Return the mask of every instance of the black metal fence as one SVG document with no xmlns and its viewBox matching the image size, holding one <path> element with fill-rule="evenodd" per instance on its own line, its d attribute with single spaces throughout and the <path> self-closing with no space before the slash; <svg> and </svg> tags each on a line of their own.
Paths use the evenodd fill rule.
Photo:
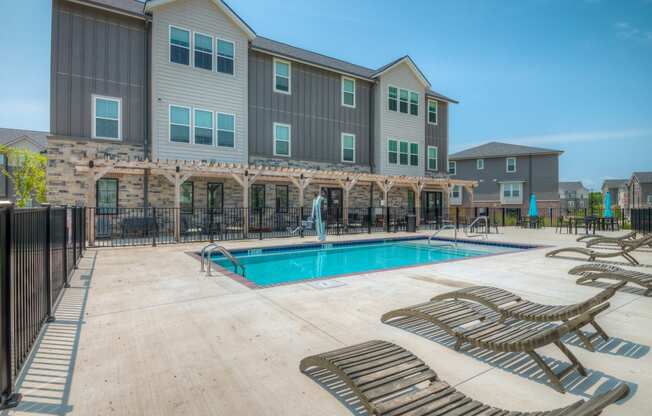
<svg viewBox="0 0 652 416">
<path fill-rule="evenodd" d="M 52 308 L 68 283 L 68 279 L 84 250 L 84 237 L 85 212 L 84 208 L 46 207 L 44 208 L 22 209 L 4 208 L 0 209 L 0 271 L 2 275 L 2 283 L 0 287 L 0 409 L 14 406 L 19 397 L 13 392 L 15 380 L 30 352 L 44 324 L 53 319 Z"/>
<path fill-rule="evenodd" d="M 631 229 L 641 233 L 647 234 L 652 233 L 652 208 L 645 208 L 641 209 L 631 209 Z"/>
</svg>

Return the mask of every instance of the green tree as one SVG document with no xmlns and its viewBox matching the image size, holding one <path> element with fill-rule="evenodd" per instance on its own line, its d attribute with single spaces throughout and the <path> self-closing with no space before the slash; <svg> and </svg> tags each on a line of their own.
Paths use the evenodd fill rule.
<svg viewBox="0 0 652 416">
<path fill-rule="evenodd" d="M 2 166 L 2 174 L 10 180 L 13 186 L 16 197 L 16 204 L 20 207 L 24 207 L 34 200 L 41 203 L 46 201 L 46 176 L 47 160 L 46 156 L 28 149 L 0 146 L 0 154 L 3 154 L 8 163 Z M 7 164 L 11 169 L 7 169 Z"/>
</svg>

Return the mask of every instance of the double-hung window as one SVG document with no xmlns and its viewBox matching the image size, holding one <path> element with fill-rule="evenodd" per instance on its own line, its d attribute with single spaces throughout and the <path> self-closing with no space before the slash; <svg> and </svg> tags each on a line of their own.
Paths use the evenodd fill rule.
<svg viewBox="0 0 652 416">
<path fill-rule="evenodd" d="M 217 71 L 221 73 L 233 75 L 234 73 L 234 60 L 235 46 L 233 42 L 228 41 L 221 39 L 217 39 Z"/>
<path fill-rule="evenodd" d="M 289 157 L 291 150 L 291 126 L 286 124 L 274 123 L 273 127 L 274 135 L 274 156 L 280 156 Z"/>
<path fill-rule="evenodd" d="M 170 141 L 181 143 L 190 143 L 190 137 L 191 113 L 189 107 L 174 106 L 170 106 L 169 114 L 170 124 L 169 129 Z"/>
<path fill-rule="evenodd" d="M 429 170 L 436 171 L 438 168 L 438 148 L 435 146 L 428 146 L 427 149 L 427 169 Z"/>
<path fill-rule="evenodd" d="M 213 41 L 212 37 L 204 35 L 199 33 L 194 33 L 194 67 L 212 71 L 213 59 Z"/>
<path fill-rule="evenodd" d="M 461 196 L 461 189 L 460 185 L 454 185 L 452 188 L 451 194 L 451 198 L 455 199 L 459 199 Z"/>
<path fill-rule="evenodd" d="M 235 115 L 222 113 L 217 113 L 217 145 L 223 147 L 234 147 L 235 132 Z"/>
<path fill-rule="evenodd" d="M 511 173 L 516 172 L 516 158 L 512 157 L 506 159 L 506 171 L 507 173 Z"/>
<path fill-rule="evenodd" d="M 409 101 L 409 91 L 400 88 L 399 93 L 399 111 L 406 114 L 408 113 Z"/>
<path fill-rule="evenodd" d="M 451 175 L 455 175 L 456 173 L 456 161 L 449 161 L 448 164 L 448 174 Z"/>
<path fill-rule="evenodd" d="M 396 140 L 390 139 L 388 141 L 388 163 L 391 164 L 397 164 L 398 162 L 398 143 Z"/>
<path fill-rule="evenodd" d="M 102 178 L 97 181 L 96 186 L 96 194 L 97 214 L 117 214 L 118 204 L 118 179 L 112 178 Z"/>
<path fill-rule="evenodd" d="M 287 94 L 291 94 L 291 63 L 287 61 L 280 60 L 275 58 L 273 62 L 274 76 L 274 91 Z"/>
<path fill-rule="evenodd" d="M 93 138 L 121 140 L 121 99 L 117 98 L 106 97 L 93 95 L 93 127 L 92 125 Z"/>
<path fill-rule="evenodd" d="M 438 106 L 437 101 L 433 100 L 428 100 L 428 123 L 437 125 L 438 120 Z"/>
<path fill-rule="evenodd" d="M 484 161 L 485 163 L 484 159 L 477 159 L 476 162 L 476 166 L 477 170 L 484 170 Z"/>
<path fill-rule="evenodd" d="M 501 196 L 501 202 L 508 204 L 518 204 L 522 203 L 522 183 L 518 182 L 514 182 L 512 183 L 508 182 L 501 184 L 502 191 Z"/>
<path fill-rule="evenodd" d="M 213 145 L 213 113 L 210 111 L 195 109 L 194 116 L 194 144 Z"/>
<path fill-rule="evenodd" d="M 399 164 L 402 165 L 408 165 L 409 161 L 409 146 L 408 142 L 404 141 L 400 141 L 399 144 Z"/>
<path fill-rule="evenodd" d="M 351 162 L 351 163 L 355 162 L 355 135 L 346 133 L 341 133 L 341 143 L 342 153 L 341 158 L 342 162 Z"/>
<path fill-rule="evenodd" d="M 419 166 L 419 144 L 417 143 L 409 143 L 410 149 L 410 163 L 408 163 L 412 166 Z"/>
<path fill-rule="evenodd" d="M 416 116 L 418 116 L 419 101 L 419 94 L 415 92 L 410 92 L 410 114 Z"/>
<path fill-rule="evenodd" d="M 174 63 L 185 65 L 190 65 L 190 31 L 170 26 L 169 38 L 170 52 L 170 61 Z"/>
<path fill-rule="evenodd" d="M 398 103 L 398 92 L 397 88 L 393 87 L 389 87 L 388 90 L 388 109 L 391 111 L 397 111 Z"/>
<path fill-rule="evenodd" d="M 356 96 L 355 91 L 356 87 L 356 83 L 355 79 L 350 78 L 342 77 L 341 83 L 342 93 L 342 104 L 343 106 L 355 108 L 356 104 L 356 99 L 355 101 Z"/>
</svg>

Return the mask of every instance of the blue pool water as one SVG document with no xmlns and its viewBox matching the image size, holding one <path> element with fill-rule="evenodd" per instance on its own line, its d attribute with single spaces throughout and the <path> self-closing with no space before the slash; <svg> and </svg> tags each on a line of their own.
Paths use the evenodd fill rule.
<svg viewBox="0 0 652 416">
<path fill-rule="evenodd" d="M 245 278 L 257 286 L 265 286 L 310 279 L 316 279 L 338 275 L 362 273 L 372 271 L 448 261 L 499 253 L 518 251 L 529 247 L 513 247 L 483 244 L 460 243 L 456 246 L 444 241 L 433 241 L 430 246 L 425 239 L 418 240 L 385 240 L 381 241 L 314 245 L 233 251 L 233 255 L 241 262 L 245 269 Z M 228 270 L 234 271 L 233 263 L 216 253 L 211 260 Z"/>
</svg>

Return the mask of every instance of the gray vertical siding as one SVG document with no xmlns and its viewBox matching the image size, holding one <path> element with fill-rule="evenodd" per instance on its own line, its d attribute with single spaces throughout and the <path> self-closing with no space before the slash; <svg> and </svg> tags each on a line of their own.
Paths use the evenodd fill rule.
<svg viewBox="0 0 652 416">
<path fill-rule="evenodd" d="M 54 0 L 52 16 L 51 101 L 51 132 L 56 135 L 86 138 L 92 137 L 92 94 L 122 98 L 122 141 L 131 144 L 143 144 L 146 132 L 146 63 L 147 35 L 144 21 L 102 11 L 61 0 Z"/>
<path fill-rule="evenodd" d="M 371 83 L 356 79 L 356 109 L 341 106 L 341 78 L 340 74 L 293 62 L 291 73 L 291 95 L 273 92 L 272 55 L 249 50 L 249 152 L 251 156 L 273 157 L 273 136 L 272 127 L 274 122 L 284 123 L 292 125 L 291 150 L 291 159 L 331 163 L 341 163 L 341 133 L 351 133 L 356 135 L 356 165 L 369 166 L 370 136 L 370 99 Z"/>
<path fill-rule="evenodd" d="M 425 134 L 426 142 L 426 146 L 438 146 L 438 169 L 433 173 L 438 173 L 443 174 L 447 173 L 448 139 L 448 102 L 438 101 L 438 123 L 435 125 L 428 123 L 428 116 L 427 112 L 428 106 L 428 102 L 426 99 L 424 109 L 426 112 L 426 129 Z M 427 149 L 424 152 L 424 165 L 427 169 Z M 427 173 L 432 171 L 426 171 Z"/>
</svg>

